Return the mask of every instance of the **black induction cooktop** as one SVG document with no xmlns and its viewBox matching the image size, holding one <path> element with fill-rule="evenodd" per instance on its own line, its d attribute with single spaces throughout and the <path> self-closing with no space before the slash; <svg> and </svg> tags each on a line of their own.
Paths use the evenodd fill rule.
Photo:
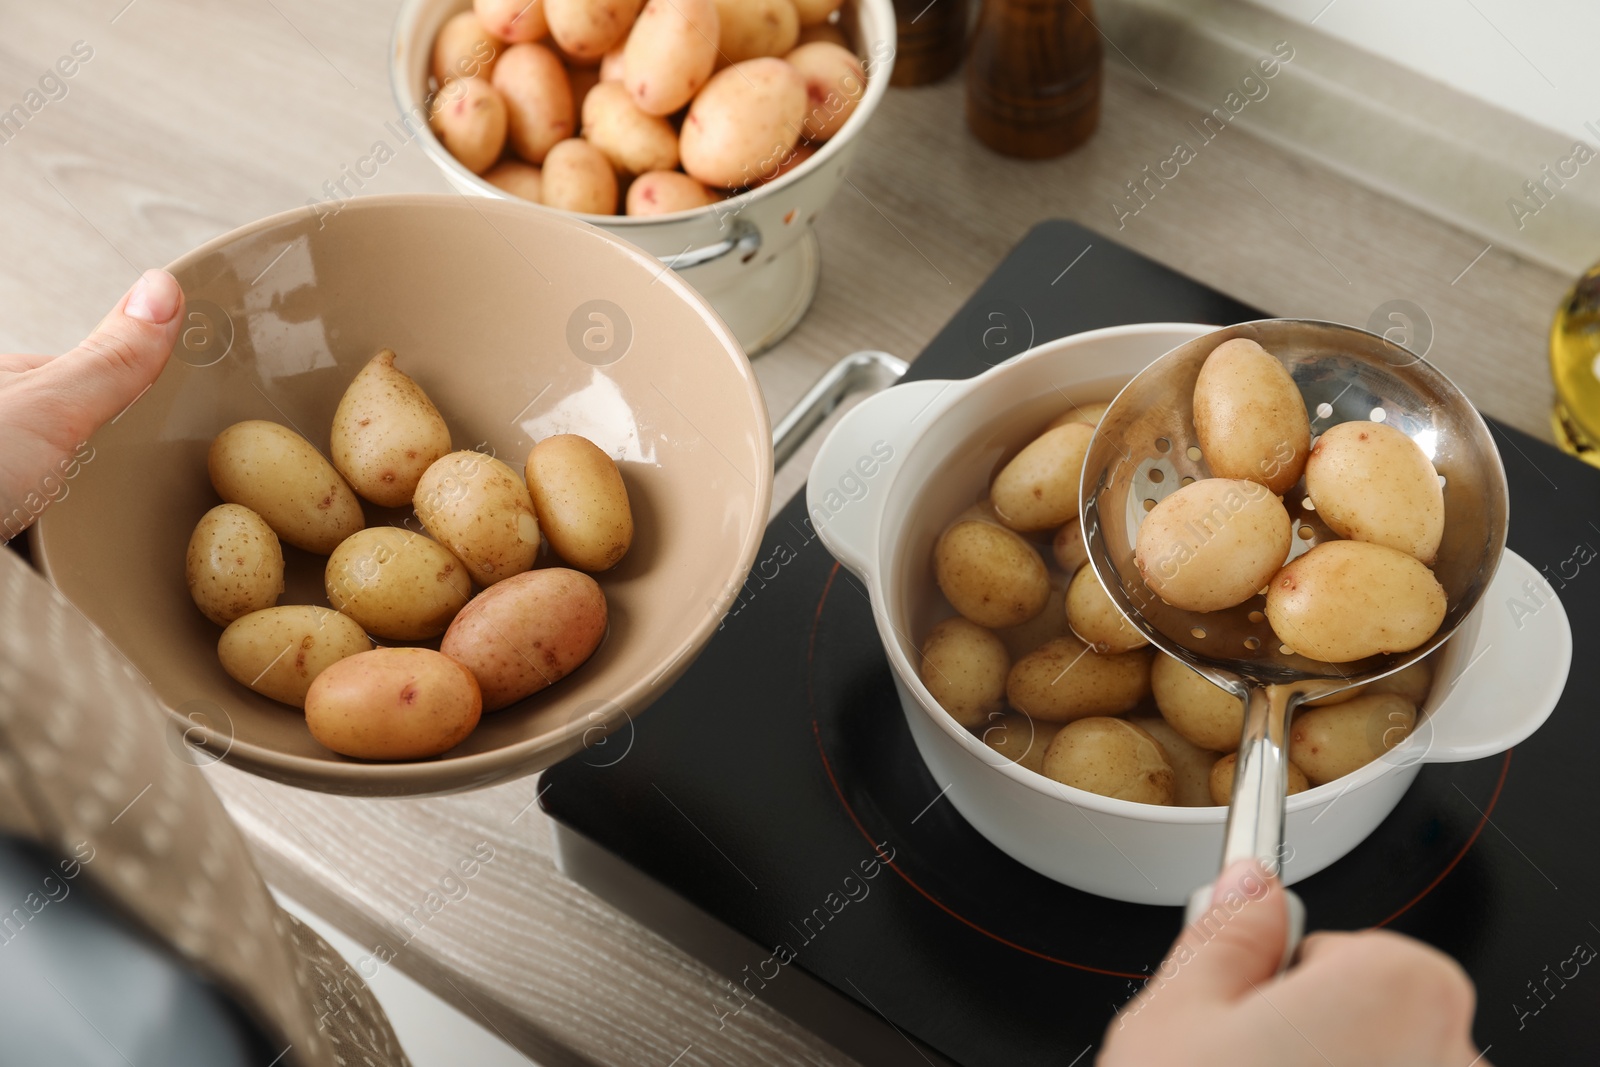
<svg viewBox="0 0 1600 1067">
<path fill-rule="evenodd" d="M 707 1025 L 720 1026 L 756 997 L 790 1014 L 864 1063 L 1088 1064 L 1114 1011 L 1139 988 L 1179 929 L 1180 910 L 1112 902 L 1059 885 L 1016 863 L 976 833 L 946 801 L 918 756 L 904 721 L 862 586 L 833 560 L 808 523 L 800 495 L 771 523 L 755 569 L 712 642 L 683 679 L 634 724 L 545 773 L 542 806 L 557 822 L 558 853 L 567 872 L 710 963 L 731 980 L 706 994 Z M 1600 977 L 1572 961 L 1593 959 L 1600 942 L 1600 805 L 1593 794 L 1600 722 L 1578 696 L 1600 677 L 1600 598 L 1591 601 L 1583 572 L 1562 593 L 1577 643 L 1566 696 L 1543 730 L 1513 752 L 1472 763 L 1427 766 L 1391 817 L 1349 856 L 1299 885 L 1314 929 L 1391 928 L 1431 942 L 1459 960 L 1475 978 L 1480 996 L 1476 1038 L 1498 1067 L 1600 1062 Z M 1264 314 L 1074 224 L 1052 220 L 1034 228 L 913 364 L 906 378 L 966 378 L 1037 343 L 1086 329 L 1143 321 L 1237 322 Z M 1600 541 L 1600 473 L 1519 432 L 1495 424 L 1513 496 L 1510 546 L 1538 567 L 1569 559 L 1575 543 Z M 1506 353 L 1533 366 L 1538 353 Z"/>
</svg>

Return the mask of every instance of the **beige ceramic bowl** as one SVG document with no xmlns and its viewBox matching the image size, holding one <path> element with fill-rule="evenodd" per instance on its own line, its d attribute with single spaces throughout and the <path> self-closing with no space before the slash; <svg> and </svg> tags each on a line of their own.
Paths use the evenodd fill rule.
<svg viewBox="0 0 1600 1067">
<path fill-rule="evenodd" d="M 34 556 L 46 574 L 136 665 L 203 752 L 176 747 L 201 762 L 215 758 L 285 782 L 331 792 L 388 795 L 454 792 L 537 770 L 587 747 L 611 761 L 631 743 L 631 719 L 683 671 L 710 636 L 753 562 L 770 506 L 772 455 L 768 417 L 749 363 L 724 325 L 693 290 L 647 255 L 579 221 L 524 205 L 455 196 L 362 197 L 322 223 L 307 209 L 272 217 L 212 241 L 171 265 L 189 299 L 183 343 L 152 389 L 92 439 L 93 455 L 34 532 Z M 294 426 L 325 452 L 334 408 L 355 372 L 383 346 L 425 388 L 450 424 L 455 448 L 491 449 L 519 471 L 534 440 L 563 431 L 587 435 L 620 461 L 636 518 L 635 544 L 623 563 L 600 578 L 610 604 L 610 629 L 597 653 L 572 676 L 519 704 L 487 715 L 466 742 L 436 760 L 383 764 L 342 758 L 313 741 L 298 710 L 254 694 L 225 675 L 214 652 L 220 631 L 197 611 L 184 585 L 185 546 L 196 520 L 219 501 L 208 481 L 205 458 L 212 436 L 237 420 L 266 419 Z M 285 547 L 289 587 L 279 603 L 323 603 L 322 558 Z M 401 522 L 411 513 L 368 508 L 368 522 Z"/>
</svg>

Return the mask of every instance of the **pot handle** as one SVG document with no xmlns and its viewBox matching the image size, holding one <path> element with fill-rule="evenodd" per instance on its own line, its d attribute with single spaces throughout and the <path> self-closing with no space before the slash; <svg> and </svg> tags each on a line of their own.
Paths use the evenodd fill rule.
<svg viewBox="0 0 1600 1067">
<path fill-rule="evenodd" d="M 1533 565 L 1507 549 L 1480 606 L 1481 623 L 1467 663 L 1451 682 L 1446 705 L 1423 721 L 1432 729 L 1420 729 L 1384 758 L 1410 762 L 1459 762 L 1495 755 L 1525 740 L 1549 717 L 1564 690 L 1572 655 L 1572 637 L 1567 615 L 1548 582 Z"/>
<path fill-rule="evenodd" d="M 741 262 L 748 262 L 761 248 L 762 236 L 758 228 L 747 221 L 741 219 L 734 222 L 729 236 L 718 242 L 696 248 L 691 248 L 672 256 L 660 257 L 664 267 L 680 272 L 689 268 L 700 266 L 736 252 Z"/>
<path fill-rule="evenodd" d="M 843 416 L 824 441 L 811 467 L 806 492 L 808 517 L 829 551 L 843 564 L 862 578 L 876 565 L 876 535 L 892 477 L 908 449 L 918 421 L 939 395 L 956 383 L 944 380 L 923 380 L 893 386 L 866 399 Z"/>
</svg>

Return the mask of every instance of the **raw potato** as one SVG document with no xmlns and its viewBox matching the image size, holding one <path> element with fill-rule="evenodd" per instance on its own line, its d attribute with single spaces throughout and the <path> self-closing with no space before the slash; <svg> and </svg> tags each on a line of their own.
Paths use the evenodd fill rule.
<svg viewBox="0 0 1600 1067">
<path fill-rule="evenodd" d="M 616 175 L 611 162 L 598 148 L 583 139 L 569 139 L 552 146 L 544 160 L 542 172 L 542 194 L 546 205 L 581 214 L 615 215 L 617 209 L 618 193 Z"/>
<path fill-rule="evenodd" d="M 523 479 L 502 461 L 474 451 L 458 451 L 443 457 L 428 468 L 418 485 L 413 501 L 416 513 L 430 534 L 462 561 L 477 584 L 488 586 L 528 570 L 536 557 L 540 544 L 540 534 L 532 502 Z"/>
<path fill-rule="evenodd" d="M 431 63 L 431 72 L 436 82 L 441 86 L 454 78 L 490 76 L 503 44 L 489 33 L 472 13 L 464 11 L 452 17 L 444 23 L 435 39 Z"/>
<path fill-rule="evenodd" d="M 1093 428 L 1080 423 L 1072 423 L 1049 430 L 1037 437 L 1003 467 L 992 483 L 990 495 L 1000 520 L 1013 529 L 1025 532 L 1043 530 L 1061 525 L 1078 516 L 1080 482 L 1087 448 L 1094 433 Z"/>
<path fill-rule="evenodd" d="M 1072 423 L 1082 423 L 1096 428 L 1110 406 L 1110 402 L 1095 402 L 1077 406 L 1059 416 L 1048 426 L 1046 430 Z"/>
<path fill-rule="evenodd" d="M 737 188 L 774 174 L 798 141 L 807 106 L 806 86 L 797 70 L 781 59 L 768 57 L 743 61 L 717 73 L 694 98 L 680 133 L 680 153 L 684 171 L 706 184 L 726 188 Z"/>
<path fill-rule="evenodd" d="M 1150 691 L 1150 656 L 1142 651 L 1104 655 L 1095 653 L 1073 636 L 1053 640 L 1014 663 L 1008 675 L 1006 690 L 1010 706 L 1036 720 L 1066 722 L 1090 716 L 1121 714 L 1134 708 Z"/>
<path fill-rule="evenodd" d="M 1291 547 L 1291 521 L 1281 501 L 1268 490 L 1253 481 L 1210 478 L 1185 486 L 1160 501 L 1146 516 L 1137 533 L 1135 561 L 1148 586 L 1167 603 L 1182 609 L 1205 612 L 1239 605 L 1257 594 L 1285 562 Z"/>
<path fill-rule="evenodd" d="M 1306 707 L 1323 707 L 1345 702 L 1368 693 L 1394 693 L 1405 697 L 1420 708 L 1425 704 L 1432 687 L 1433 673 L 1431 663 L 1425 659 L 1415 662 L 1395 673 L 1366 684 L 1356 686 L 1328 697 L 1306 702 Z"/>
<path fill-rule="evenodd" d="M 701 208 L 717 202 L 718 197 L 701 183 L 685 174 L 675 171 L 652 171 L 638 176 L 629 186 L 626 198 L 626 214 L 633 216 L 654 216 Z"/>
<path fill-rule="evenodd" d="M 1043 774 L 1057 782 L 1104 796 L 1146 804 L 1173 805 L 1175 788 L 1175 773 L 1159 743 L 1144 730 L 1126 720 L 1092 716 L 1066 725 L 1050 744 L 1043 761 Z"/>
<path fill-rule="evenodd" d="M 409 760 L 437 756 L 456 746 L 470 734 L 481 718 L 482 702 L 477 683 L 468 669 L 429 648 L 378 648 L 340 661 L 318 675 L 306 698 L 306 722 L 315 740 L 341 755 L 370 760 Z"/>
<path fill-rule="evenodd" d="M 1217 752 L 1205 750 L 1191 743 L 1159 716 L 1129 716 L 1129 721 L 1151 735 L 1161 747 L 1174 773 L 1173 803 L 1178 806 L 1193 807 L 1213 807 L 1210 780 L 1217 757 Z"/>
<path fill-rule="evenodd" d="M 780 157 L 778 164 L 769 176 L 764 172 L 758 178 L 757 185 L 772 181 L 796 169 L 810 159 L 817 151 L 816 145 L 801 141 L 796 144 L 788 153 Z"/>
<path fill-rule="evenodd" d="M 1238 338 L 1221 343 L 1208 357 L 1200 371 L 1193 393 L 1194 421 L 1198 442 L 1214 477 L 1254 480 L 1280 496 L 1297 483 L 1304 471 L 1309 445 L 1309 420 L 1301 394 L 1287 368 L 1253 340 Z"/>
<path fill-rule="evenodd" d="M 209 510 L 198 522 L 187 546 L 185 572 L 188 589 L 197 607 L 211 621 L 224 627 L 241 616 L 275 605 L 284 588 L 284 561 L 279 540 L 265 521 L 252 510 L 237 504 L 223 504 Z"/>
<path fill-rule="evenodd" d="M 666 116 L 685 106 L 708 81 L 714 68 L 721 27 L 714 0 L 648 0 L 629 33 L 624 48 L 624 81 L 636 104 L 648 114 Z"/>
<path fill-rule="evenodd" d="M 1157 653 L 1151 672 L 1151 684 L 1156 703 L 1165 721 L 1182 736 L 1200 748 L 1215 752 L 1233 750 L 1238 747 L 1243 728 L 1244 704 L 1238 697 L 1217 686 L 1175 658 Z"/>
<path fill-rule="evenodd" d="M 642 0 L 543 0 L 551 36 L 564 53 L 581 63 L 596 63 L 613 47 L 623 42 L 640 10 Z"/>
<path fill-rule="evenodd" d="M 737 63 L 747 59 L 774 56 L 783 56 L 795 47 L 799 36 L 798 15 L 791 0 L 715 0 L 720 29 L 718 49 L 718 65 Z"/>
<path fill-rule="evenodd" d="M 1438 631 L 1446 612 L 1446 594 L 1432 572 L 1414 557 L 1392 548 L 1360 541 L 1337 540 L 1321 543 L 1283 568 L 1270 582 L 1265 611 L 1273 632 L 1284 644 L 1303 656 L 1330 663 L 1350 662 L 1378 654 L 1410 651 L 1425 643 Z"/>
<path fill-rule="evenodd" d="M 1074 518 L 1063 525 L 1057 532 L 1052 541 L 1052 554 L 1058 566 L 1068 574 L 1074 574 L 1088 563 L 1088 554 L 1079 519 Z"/>
<path fill-rule="evenodd" d="M 1209 774 L 1207 782 L 1209 797 L 1214 804 L 1220 806 L 1230 805 L 1237 764 L 1237 753 L 1232 753 L 1217 760 Z M 1291 759 L 1287 769 L 1287 795 L 1292 795 L 1306 791 L 1311 786 L 1307 776 Z"/>
<path fill-rule="evenodd" d="M 541 39 L 549 33 L 544 0 L 474 0 L 473 8 L 479 23 L 490 35 L 507 44 L 522 43 Z"/>
<path fill-rule="evenodd" d="M 1050 594 L 1049 573 L 1034 547 L 1006 528 L 979 521 L 963 521 L 951 526 L 940 538 L 935 547 L 935 577 L 942 592 L 959 613 L 979 625 L 994 628 L 1014 626 L 1033 618 L 1042 610 Z"/>
<path fill-rule="evenodd" d="M 598 74 L 600 81 L 621 83 L 625 81 L 624 51 L 625 42 L 606 53 L 598 67 Z"/>
<path fill-rule="evenodd" d="M 302 708 L 313 680 L 332 664 L 372 648 L 372 642 L 357 623 L 332 609 L 307 605 L 286 605 L 267 608 L 238 618 L 223 631 L 218 643 L 218 658 L 225 671 L 238 682 L 271 699 Z"/>
<path fill-rule="evenodd" d="M 991 632 L 959 616 L 944 619 L 934 627 L 922 644 L 919 676 L 939 705 L 961 725 L 969 729 L 981 726 L 1003 709 L 1010 658 L 1002 641 Z"/>
<path fill-rule="evenodd" d="M 842 0 L 795 0 L 795 5 L 801 27 L 813 27 L 827 22 L 834 12 L 842 6 Z"/>
<path fill-rule="evenodd" d="M 369 634 L 392 640 L 415 641 L 438 637 L 472 597 L 471 579 L 462 563 L 443 546 L 414 532 L 397 527 L 374 526 L 359 532 L 343 542 L 329 558 L 323 579 L 330 605 L 359 623 Z"/>
<path fill-rule="evenodd" d="M 367 363 L 348 386 L 333 416 L 330 449 L 333 465 L 359 495 L 382 507 L 399 507 L 410 503 L 426 468 L 451 450 L 449 427 L 424 391 L 415 381 L 395 367 L 396 353 L 384 348 Z"/>
<path fill-rule="evenodd" d="M 1299 766 L 1311 782 L 1320 785 L 1340 778 L 1379 758 L 1410 735 L 1416 724 L 1416 707 L 1404 697 L 1394 694 L 1366 695 L 1334 706 L 1304 710 L 1296 717 L 1290 729 L 1289 754 L 1292 763 Z"/>
<path fill-rule="evenodd" d="M 543 534 L 561 560 L 581 570 L 595 572 L 610 569 L 622 559 L 632 542 L 634 526 L 626 487 L 616 463 L 596 445 L 579 435 L 566 434 L 549 437 L 535 444 L 525 464 L 525 478 Z"/>
<path fill-rule="evenodd" d="M 669 121 L 640 110 L 624 86 L 615 82 L 602 82 L 591 90 L 582 107 L 583 137 L 605 154 L 617 171 L 626 174 L 641 174 L 651 171 L 671 171 L 679 164 L 678 136 Z"/>
<path fill-rule="evenodd" d="M 536 166 L 515 160 L 506 160 L 497 164 L 482 175 L 485 180 L 511 195 L 535 203 L 542 203 L 542 181 L 540 169 Z"/>
<path fill-rule="evenodd" d="M 604 635 L 608 617 L 605 596 L 592 577 L 566 568 L 548 568 L 519 574 L 477 595 L 450 625 L 441 644 L 441 652 L 470 669 L 482 690 L 484 710 L 496 710 L 525 698 L 571 673 L 595 651 Z"/>
<path fill-rule="evenodd" d="M 473 173 L 480 174 L 492 166 L 501 154 L 507 137 L 507 110 L 498 93 L 482 78 L 453 79 L 434 96 L 429 121 L 430 127 L 448 151 Z"/>
<path fill-rule="evenodd" d="M 1033 721 L 1025 715 L 1010 713 L 992 717 L 981 728 L 980 739 L 993 750 L 1008 761 L 1036 773 L 1042 774 L 1044 755 L 1050 743 L 1062 728 L 1062 724 Z"/>
<path fill-rule="evenodd" d="M 1306 491 L 1321 518 L 1342 538 L 1385 545 L 1409 554 L 1430 566 L 1435 562 L 1444 529 L 1444 498 L 1437 472 L 1425 452 L 1409 436 L 1383 423 L 1357 421 L 1342 423 L 1327 430 L 1319 438 L 1305 467 Z"/>
<path fill-rule="evenodd" d="M 508 48 L 495 64 L 491 81 L 503 100 L 507 111 L 509 140 L 513 150 L 527 163 L 542 164 L 552 146 L 574 135 L 575 111 L 570 83 L 564 67 L 554 51 L 539 43 L 523 43 Z"/>
<path fill-rule="evenodd" d="M 263 420 L 249 420 L 232 425 L 217 435 L 209 449 L 208 470 L 213 487 L 224 501 L 243 505 L 258 514 L 281 540 L 310 552 L 326 555 L 347 537 L 364 527 L 364 518 L 358 498 L 331 464 L 306 440 L 289 428 Z"/>
<path fill-rule="evenodd" d="M 1079 638 L 1093 646 L 1097 652 L 1126 652 L 1148 645 L 1148 640 L 1123 615 L 1113 603 L 1092 567 L 1084 566 L 1074 576 L 1066 594 L 1065 607 L 1070 627 Z"/>
<path fill-rule="evenodd" d="M 806 86 L 808 108 L 804 125 L 804 137 L 813 142 L 826 142 L 841 129 L 853 114 L 866 91 L 866 75 L 860 60 L 849 49 L 826 43 L 811 43 L 795 48 L 785 58 L 800 74 Z"/>
</svg>

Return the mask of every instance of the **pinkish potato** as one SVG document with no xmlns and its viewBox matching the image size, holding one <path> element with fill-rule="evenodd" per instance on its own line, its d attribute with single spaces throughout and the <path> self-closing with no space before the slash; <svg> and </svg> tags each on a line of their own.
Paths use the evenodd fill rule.
<svg viewBox="0 0 1600 1067">
<path fill-rule="evenodd" d="M 784 58 L 801 74 L 807 90 L 807 112 L 804 125 L 804 137 L 815 142 L 826 141 L 838 132 L 851 117 L 866 91 L 866 75 L 860 60 L 849 49 L 823 42 L 817 42 L 797 47 Z"/>
<path fill-rule="evenodd" d="M 773 172 L 796 145 L 806 111 L 806 87 L 796 69 L 782 60 L 768 57 L 738 63 L 716 74 L 695 97 L 680 133 L 680 150 L 684 171 L 709 185 L 734 189 Z"/>
<path fill-rule="evenodd" d="M 494 37 L 509 44 L 523 43 L 541 39 L 549 33 L 544 0 L 474 0 L 474 12 L 483 28 Z"/>
<path fill-rule="evenodd" d="M 799 34 L 798 16 L 792 0 L 715 0 L 719 19 L 718 65 L 723 66 L 749 59 L 770 56 L 783 56 L 795 47 Z"/>
<path fill-rule="evenodd" d="M 430 67 L 434 80 L 441 86 L 453 78 L 474 77 L 489 78 L 503 44 L 489 33 L 471 11 L 463 11 L 446 21 L 435 38 Z"/>
<path fill-rule="evenodd" d="M 448 151 L 469 170 L 481 174 L 499 158 L 507 137 L 508 119 L 506 106 L 493 87 L 482 79 L 474 77 L 449 81 L 435 96 L 429 120 L 430 127 Z"/>
<path fill-rule="evenodd" d="M 491 168 L 483 174 L 484 179 L 509 194 L 536 203 L 542 203 L 542 179 L 540 169 L 536 166 L 515 160 L 505 160 Z"/>
<path fill-rule="evenodd" d="M 564 210 L 587 214 L 613 215 L 617 212 L 618 189 L 615 171 L 606 155 L 587 141 L 575 138 L 563 141 L 552 147 L 545 158 L 542 174 L 544 204 Z"/>
<path fill-rule="evenodd" d="M 630 184 L 626 199 L 626 214 L 633 216 L 646 216 L 666 214 L 703 207 L 716 202 L 718 198 L 701 183 L 681 172 L 657 170 L 642 174 Z"/>
<path fill-rule="evenodd" d="M 496 710 L 516 702 L 564 678 L 589 658 L 605 634 L 608 618 L 606 599 L 598 584 L 587 574 L 564 568 L 548 568 L 521 573 L 482 592 L 458 615 L 443 637 L 440 651 L 471 671 L 482 691 L 484 710 Z"/>
<path fill-rule="evenodd" d="M 541 164 L 552 145 L 572 136 L 575 128 L 575 113 L 571 86 L 564 66 L 554 51 L 539 43 L 524 43 L 508 47 L 495 64 L 492 83 L 505 102 L 508 120 L 508 136 L 513 149 L 525 162 Z"/>
<path fill-rule="evenodd" d="M 342 659 L 319 673 L 306 696 L 306 723 L 315 739 L 341 755 L 374 760 L 414 760 L 439 755 L 456 746 L 472 732 L 481 717 L 482 703 L 478 685 L 468 669 L 430 648 L 379 648 Z"/>
<path fill-rule="evenodd" d="M 582 110 L 583 137 L 605 154 L 619 173 L 632 175 L 653 171 L 671 171 L 677 167 L 679 155 L 677 134 L 670 122 L 639 109 L 623 85 L 612 82 L 597 84 L 587 97 Z"/>
<path fill-rule="evenodd" d="M 719 17 L 713 0 L 648 0 L 629 34 L 624 49 L 624 81 L 636 104 L 647 113 L 666 116 L 689 103 L 712 76 L 720 32 Z"/>
<path fill-rule="evenodd" d="M 605 53 L 623 42 L 639 13 L 642 0 L 544 0 L 551 35 L 564 53 L 579 63 L 597 64 Z"/>
<path fill-rule="evenodd" d="M 625 82 L 624 45 L 619 45 L 607 52 L 602 58 L 598 68 L 599 80 L 607 82 Z"/>
</svg>

